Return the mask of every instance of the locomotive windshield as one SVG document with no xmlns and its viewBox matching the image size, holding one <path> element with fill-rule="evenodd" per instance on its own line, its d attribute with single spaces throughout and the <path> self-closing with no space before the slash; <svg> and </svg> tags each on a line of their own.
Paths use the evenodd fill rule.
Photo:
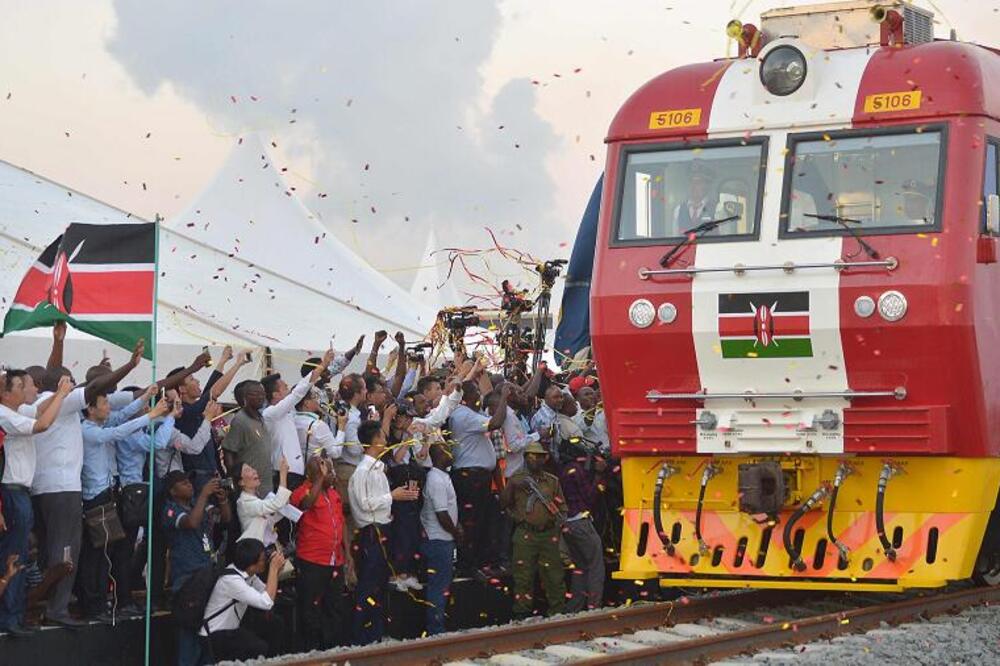
<svg viewBox="0 0 1000 666">
<path fill-rule="evenodd" d="M 620 242 L 660 243 L 681 240 L 689 230 L 712 221 L 733 218 L 707 231 L 701 240 L 751 238 L 756 236 L 759 219 L 759 205 L 766 154 L 763 140 L 750 143 L 721 142 L 696 148 L 688 147 L 649 149 L 628 152 L 618 195 L 620 204 L 616 239 Z"/>
<path fill-rule="evenodd" d="M 803 135 L 790 137 L 792 157 L 786 173 L 785 192 L 782 214 L 782 233 L 788 235 L 815 233 L 846 233 L 845 224 L 858 233 L 916 232 L 937 229 L 939 182 L 942 136 L 938 130 L 909 130 L 905 133 L 840 134 Z"/>
</svg>

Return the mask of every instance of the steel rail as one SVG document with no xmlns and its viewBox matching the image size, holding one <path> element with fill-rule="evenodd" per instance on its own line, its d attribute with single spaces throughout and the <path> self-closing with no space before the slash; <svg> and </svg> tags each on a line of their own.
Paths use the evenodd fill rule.
<svg viewBox="0 0 1000 666">
<path fill-rule="evenodd" d="M 781 622 L 754 628 L 669 644 L 603 655 L 587 660 L 588 666 L 619 664 L 649 665 L 666 663 L 677 664 L 694 664 L 765 649 L 809 642 L 840 633 L 851 633 L 877 628 L 884 622 L 897 623 L 918 617 L 940 614 L 1000 600 L 1000 587 L 985 587 L 915 598 L 852 610 Z"/>
<path fill-rule="evenodd" d="M 473 630 L 468 632 L 354 649 L 317 657 L 304 657 L 298 660 L 285 658 L 282 664 L 289 666 L 328 666 L 348 663 L 352 666 L 380 666 L 426 664 L 481 657 L 601 636 L 607 636 L 732 613 L 781 604 L 791 603 L 815 596 L 815 592 L 779 590 L 753 590 L 747 592 L 691 599 L 687 604 L 674 601 L 638 605 L 544 621 L 499 627 L 493 630 Z"/>
</svg>

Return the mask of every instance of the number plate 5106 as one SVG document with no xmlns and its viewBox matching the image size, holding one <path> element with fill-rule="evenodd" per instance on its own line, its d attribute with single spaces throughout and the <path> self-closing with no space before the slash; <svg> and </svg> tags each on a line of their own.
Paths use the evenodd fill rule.
<svg viewBox="0 0 1000 666">
<path fill-rule="evenodd" d="M 701 108 L 691 108 L 689 109 L 679 109 L 673 110 L 655 111 L 650 114 L 649 125 L 649 129 L 662 129 L 697 126 L 700 124 Z"/>
</svg>

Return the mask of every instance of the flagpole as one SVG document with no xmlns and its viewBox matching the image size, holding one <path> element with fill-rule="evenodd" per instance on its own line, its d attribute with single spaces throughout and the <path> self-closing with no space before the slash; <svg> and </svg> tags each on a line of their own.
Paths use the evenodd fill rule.
<svg viewBox="0 0 1000 666">
<path fill-rule="evenodd" d="M 153 482 L 155 471 L 155 437 L 153 424 L 150 422 L 149 429 L 150 438 L 148 458 L 147 501 L 146 546 L 146 588 L 145 613 L 144 666 L 150 666 L 151 647 L 152 597 L 153 568 L 152 564 L 153 550 L 153 527 L 154 489 Z M 157 344 L 158 310 L 159 252 L 160 218 L 158 213 L 154 220 L 154 282 L 151 339 L 152 384 L 157 381 Z"/>
</svg>

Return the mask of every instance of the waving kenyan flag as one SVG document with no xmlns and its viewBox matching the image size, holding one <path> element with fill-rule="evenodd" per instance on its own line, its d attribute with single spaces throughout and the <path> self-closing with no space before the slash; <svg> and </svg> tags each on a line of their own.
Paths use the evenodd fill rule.
<svg viewBox="0 0 1000 666">
<path fill-rule="evenodd" d="M 131 350 L 140 337 L 151 343 L 155 293 L 156 225 L 152 223 L 108 225 L 70 224 L 64 233 L 49 245 L 28 271 L 21 283 L 13 303 L 4 320 L 3 334 L 32 328 L 51 326 L 57 321 L 66 320 L 72 327 Z M 152 358 L 152 344 L 146 344 L 146 358 Z"/>
<path fill-rule="evenodd" d="M 809 292 L 732 293 L 719 295 L 718 333 L 724 358 L 738 358 L 811 357 L 813 353 L 810 334 Z"/>
</svg>

